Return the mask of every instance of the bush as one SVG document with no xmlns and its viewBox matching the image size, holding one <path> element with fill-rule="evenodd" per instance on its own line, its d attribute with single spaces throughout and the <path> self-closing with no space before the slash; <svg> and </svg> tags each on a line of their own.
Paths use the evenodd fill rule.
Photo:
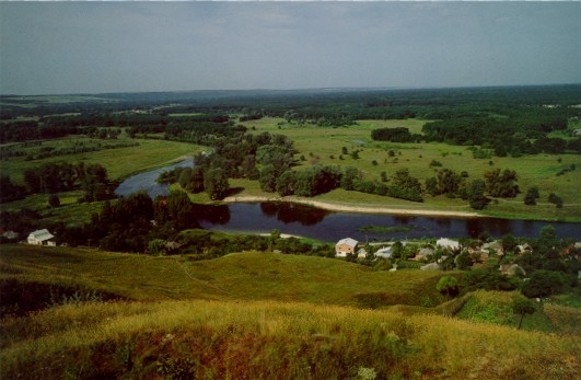
<svg viewBox="0 0 581 380">
<path fill-rule="evenodd" d="M 549 296 L 561 292 L 564 288 L 566 282 L 563 274 L 555 271 L 541 270 L 536 270 L 531 276 L 529 280 L 524 285 L 522 291 L 524 295 L 530 298 Z"/>
<path fill-rule="evenodd" d="M 60 199 L 57 195 L 53 194 L 51 194 L 48 198 L 48 205 L 52 208 L 56 208 L 60 206 Z"/>
</svg>

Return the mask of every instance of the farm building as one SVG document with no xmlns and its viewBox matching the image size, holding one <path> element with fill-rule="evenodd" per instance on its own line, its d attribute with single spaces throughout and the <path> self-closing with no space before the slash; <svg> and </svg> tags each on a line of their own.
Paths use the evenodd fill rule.
<svg viewBox="0 0 581 380">
<path fill-rule="evenodd" d="M 27 240 L 28 244 L 35 245 L 57 246 L 54 240 L 54 236 L 46 229 L 41 229 L 43 230 L 38 230 L 31 232 L 28 236 Z"/>
<path fill-rule="evenodd" d="M 336 256 L 339 257 L 345 257 L 349 254 L 355 254 L 357 246 L 359 242 L 351 238 L 344 238 L 337 242 L 336 247 Z"/>
</svg>

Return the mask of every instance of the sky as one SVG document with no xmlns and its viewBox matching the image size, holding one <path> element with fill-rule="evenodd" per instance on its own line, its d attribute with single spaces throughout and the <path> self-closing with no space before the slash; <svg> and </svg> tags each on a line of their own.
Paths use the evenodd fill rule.
<svg viewBox="0 0 581 380">
<path fill-rule="evenodd" d="M 54 94 L 232 89 L 287 89 L 361 87 L 419 88 L 581 83 L 581 2 L 204 2 L 0 2 L 0 94 Z"/>
</svg>

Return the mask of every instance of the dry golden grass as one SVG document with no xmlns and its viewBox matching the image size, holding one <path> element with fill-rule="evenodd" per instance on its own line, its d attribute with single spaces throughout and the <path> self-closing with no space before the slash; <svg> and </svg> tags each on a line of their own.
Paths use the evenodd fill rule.
<svg viewBox="0 0 581 380">
<path fill-rule="evenodd" d="M 12 337 L 0 352 L 1 378 L 39 378 L 88 377 L 157 378 L 163 369 L 193 373 L 197 378 L 252 379 L 271 378 L 288 379 L 354 378 L 360 368 L 371 368 L 381 378 L 427 378 L 441 377 L 455 379 L 576 379 L 580 369 L 579 344 L 575 339 L 538 333 L 525 332 L 505 327 L 471 323 L 433 315 L 404 315 L 396 312 L 361 310 L 346 307 L 266 301 L 252 302 L 166 301 L 157 303 L 124 303 L 69 305 L 51 309 L 23 319 L 2 321 L 2 337 Z"/>
</svg>

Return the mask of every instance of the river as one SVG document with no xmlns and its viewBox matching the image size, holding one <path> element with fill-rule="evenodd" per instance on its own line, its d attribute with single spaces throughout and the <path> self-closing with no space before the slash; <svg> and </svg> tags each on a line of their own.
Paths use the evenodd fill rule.
<svg viewBox="0 0 581 380">
<path fill-rule="evenodd" d="M 276 229 L 286 234 L 295 235 L 333 242 L 346 237 L 351 237 L 360 241 L 384 241 L 392 239 L 405 239 L 450 237 L 454 238 L 467 237 L 477 238 L 482 232 L 488 232 L 491 236 L 498 237 L 509 233 L 515 236 L 530 237 L 538 237 L 540 229 L 549 224 L 554 225 L 558 237 L 580 239 L 581 223 L 566 223 L 490 218 L 462 218 L 375 214 L 365 214 L 338 212 L 332 212 L 304 205 L 280 202 L 263 202 L 261 203 L 235 203 L 216 207 L 212 213 L 204 212 L 212 217 L 201 217 L 199 221 L 202 227 L 211 230 L 230 232 L 268 233 Z"/>
<path fill-rule="evenodd" d="M 156 169 L 136 174 L 127 178 L 119 185 L 115 191 L 116 195 L 124 197 L 136 192 L 142 191 L 146 191 L 151 198 L 154 198 L 158 196 L 164 196 L 169 194 L 169 185 L 157 183 L 157 179 L 161 173 L 173 170 L 174 168 L 181 167 L 193 167 L 193 159 L 187 159 L 189 160 L 184 160 L 171 165 Z"/>
<path fill-rule="evenodd" d="M 491 236 L 498 237 L 509 233 L 515 236 L 530 237 L 537 237 L 541 228 L 549 224 L 554 225 L 558 237 L 581 240 L 581 223 L 569 223 L 506 219 L 482 217 L 478 218 L 463 218 L 378 214 L 364 214 L 341 212 L 332 212 L 304 205 L 280 202 L 264 202 L 260 203 L 238 203 L 216 206 L 198 206 L 199 211 L 193 216 L 204 229 L 231 232 L 268 233 L 275 229 L 285 234 L 296 235 L 331 242 L 347 237 L 369 242 L 396 239 L 430 238 L 449 237 L 453 238 L 468 237 L 476 238 L 483 232 L 488 232 Z M 161 173 L 177 167 L 193 167 L 193 160 L 186 160 L 166 167 L 138 174 L 123 181 L 116 190 L 116 194 L 126 196 L 137 191 L 147 191 L 152 198 L 159 195 L 166 195 L 170 192 L 167 186 L 155 182 Z"/>
</svg>

